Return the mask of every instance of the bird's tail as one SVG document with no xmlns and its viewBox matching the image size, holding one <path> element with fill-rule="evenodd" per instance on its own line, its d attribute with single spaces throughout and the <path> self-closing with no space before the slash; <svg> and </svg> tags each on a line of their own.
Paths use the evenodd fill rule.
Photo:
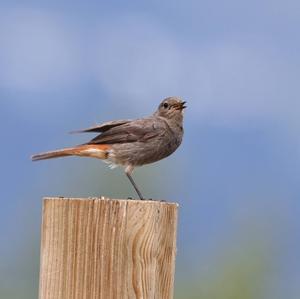
<svg viewBox="0 0 300 299">
<path fill-rule="evenodd" d="M 32 161 L 36 161 L 41 160 L 54 158 L 63 157 L 67 156 L 74 155 L 74 152 L 75 148 L 67 148 L 58 150 L 50 151 L 49 151 L 33 155 L 34 156 L 31 156 Z"/>
<path fill-rule="evenodd" d="M 92 157 L 100 159 L 107 159 L 110 147 L 111 146 L 105 145 L 92 145 L 86 144 L 88 145 L 84 145 L 68 148 L 67 148 L 51 151 L 41 153 L 31 156 L 32 161 L 35 161 L 47 159 L 63 157 L 68 156 L 77 156 Z"/>
</svg>

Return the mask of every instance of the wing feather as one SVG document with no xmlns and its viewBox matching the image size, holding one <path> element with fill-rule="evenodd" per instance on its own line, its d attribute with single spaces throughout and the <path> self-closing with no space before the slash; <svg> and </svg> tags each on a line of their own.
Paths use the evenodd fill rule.
<svg viewBox="0 0 300 299">
<path fill-rule="evenodd" d="M 166 128 L 164 122 L 161 123 L 153 120 L 153 118 L 145 118 L 118 125 L 120 126 L 115 126 L 107 130 L 90 141 L 88 144 L 108 144 L 121 143 L 138 142 L 136 141 L 144 142 L 157 136 L 164 134 Z"/>
<path fill-rule="evenodd" d="M 104 132 L 114 127 L 116 127 L 130 122 L 133 120 L 119 120 L 115 121 L 111 121 L 107 122 L 94 126 L 84 129 L 73 131 L 69 133 L 85 133 L 90 132 L 95 133 L 100 132 Z"/>
</svg>

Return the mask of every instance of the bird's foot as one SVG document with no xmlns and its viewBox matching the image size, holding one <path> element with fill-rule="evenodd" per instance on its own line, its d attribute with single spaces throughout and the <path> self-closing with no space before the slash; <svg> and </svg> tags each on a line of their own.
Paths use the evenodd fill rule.
<svg viewBox="0 0 300 299">
<path fill-rule="evenodd" d="M 138 199 L 141 199 L 139 200 L 153 201 L 153 199 L 151 198 L 144 198 L 142 197 Z M 131 197 L 127 197 L 128 200 L 135 200 L 135 199 Z"/>
</svg>

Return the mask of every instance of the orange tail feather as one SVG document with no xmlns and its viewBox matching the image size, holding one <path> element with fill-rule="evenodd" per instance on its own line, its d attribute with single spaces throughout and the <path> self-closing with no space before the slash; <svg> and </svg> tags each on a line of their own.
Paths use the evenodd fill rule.
<svg viewBox="0 0 300 299">
<path fill-rule="evenodd" d="M 41 153 L 31 156 L 32 161 L 36 161 L 46 159 L 48 159 L 62 157 L 73 155 L 74 149 L 75 148 L 66 148 L 64 149 L 63 149 L 51 151 Z"/>
<path fill-rule="evenodd" d="M 106 159 L 108 156 L 108 152 L 110 148 L 110 146 L 106 145 L 83 145 L 81 146 L 74 147 L 72 148 L 68 148 L 57 150 L 45 152 L 38 154 L 34 155 L 31 157 L 32 161 L 35 161 L 47 159 L 63 157 L 68 156 L 77 156 L 92 157 L 100 159 Z"/>
</svg>

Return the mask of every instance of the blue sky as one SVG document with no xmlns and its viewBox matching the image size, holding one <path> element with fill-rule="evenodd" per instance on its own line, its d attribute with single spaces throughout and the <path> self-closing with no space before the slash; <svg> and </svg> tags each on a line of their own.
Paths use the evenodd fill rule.
<svg viewBox="0 0 300 299">
<path fill-rule="evenodd" d="M 172 95 L 182 96 L 188 103 L 185 119 L 185 138 L 183 144 L 175 155 L 162 162 L 136 170 L 137 178 L 145 193 L 152 197 L 171 199 L 181 204 L 179 228 L 178 277 L 193 277 L 194 273 L 205 276 L 205 272 L 200 265 L 205 261 L 206 268 L 213 267 L 213 259 L 226 247 L 230 251 L 229 240 L 240 240 L 250 230 L 259 240 L 264 239 L 274 258 L 273 270 L 270 281 L 265 288 L 264 298 L 275 298 L 273 294 L 283 294 L 290 299 L 298 296 L 300 229 L 299 215 L 300 173 L 299 111 L 300 43 L 299 36 L 300 14 L 299 3 L 295 1 L 179 1 L 175 6 L 173 1 L 125 1 L 97 1 L 69 3 L 65 1 L 36 2 L 1 1 L 0 6 L 0 118 L 2 135 L 1 160 L 1 198 L 2 208 L 0 212 L 1 262 L 6 270 L 6 281 L 13 281 L 18 264 L 16 257 L 32 258 L 35 262 L 38 256 L 41 197 L 49 195 L 84 196 L 99 194 L 114 197 L 121 197 L 134 195 L 120 169 L 111 171 L 99 162 L 85 159 L 68 159 L 32 164 L 28 157 L 33 153 L 84 142 L 91 137 L 65 134 L 69 131 L 111 119 L 138 117 L 152 113 L 163 98 Z M 27 295 L 38 283 L 25 280 L 27 271 L 37 274 L 37 269 L 29 270 L 24 266 L 18 277 L 24 284 L 20 287 Z M 6 298 L 13 298 L 13 290 L 8 288 Z M 200 260 L 195 264 L 195 254 Z"/>
</svg>

